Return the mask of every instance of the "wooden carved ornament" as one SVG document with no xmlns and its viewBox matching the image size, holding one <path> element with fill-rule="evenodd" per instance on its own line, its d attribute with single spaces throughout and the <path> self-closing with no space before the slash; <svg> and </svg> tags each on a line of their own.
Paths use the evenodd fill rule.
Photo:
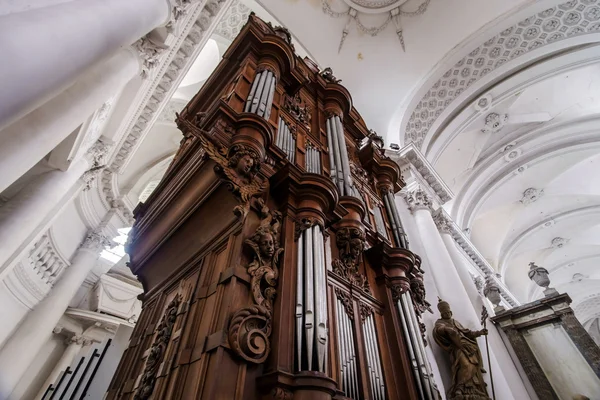
<svg viewBox="0 0 600 400">
<path fill-rule="evenodd" d="M 359 272 L 360 258 L 364 250 L 366 238 L 365 233 L 360 229 L 353 227 L 345 227 L 339 229 L 336 233 L 336 242 L 340 255 L 341 259 L 336 259 L 332 261 L 333 272 L 348 280 L 353 285 L 357 286 L 366 292 L 370 292 L 369 284 L 365 276 Z"/>
</svg>

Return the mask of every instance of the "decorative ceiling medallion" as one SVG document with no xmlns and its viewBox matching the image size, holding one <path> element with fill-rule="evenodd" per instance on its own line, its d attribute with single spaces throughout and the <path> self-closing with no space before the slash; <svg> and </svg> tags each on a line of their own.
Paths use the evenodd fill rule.
<svg viewBox="0 0 600 400">
<path fill-rule="evenodd" d="M 521 200 L 520 201 L 522 204 L 526 206 L 531 204 L 539 200 L 539 198 L 543 196 L 544 192 L 544 189 L 528 188 L 523 192 L 523 196 Z"/>
<path fill-rule="evenodd" d="M 333 18 L 338 18 L 347 17 L 347 22 L 343 30 L 338 50 L 340 52 L 345 40 L 348 35 L 350 26 L 353 20 L 358 28 L 361 32 L 372 36 L 376 36 L 388 26 L 392 22 L 394 23 L 403 51 L 405 51 L 405 47 L 401 22 L 401 17 L 412 17 L 422 15 L 426 10 L 431 0 L 423 0 L 416 10 L 411 11 L 402 9 L 407 0 L 343 0 L 348 7 L 346 11 L 334 11 L 330 4 L 331 0 L 321 0 L 323 12 Z M 363 24 L 360 19 L 360 14 L 369 14 L 373 15 L 380 14 L 387 17 L 380 26 L 368 27 Z"/>
<path fill-rule="evenodd" d="M 487 111 L 491 106 L 492 104 L 492 98 L 491 94 L 488 93 L 478 99 L 473 105 L 474 109 L 479 112 Z"/>
<path fill-rule="evenodd" d="M 551 242 L 551 246 L 556 249 L 559 249 L 565 246 L 568 242 L 568 240 L 564 238 L 560 237 L 555 237 Z"/>
<path fill-rule="evenodd" d="M 508 114 L 500 114 L 493 112 L 485 116 L 485 122 L 484 127 L 480 130 L 484 133 L 496 133 L 503 129 L 507 125 L 508 121 Z"/>
</svg>

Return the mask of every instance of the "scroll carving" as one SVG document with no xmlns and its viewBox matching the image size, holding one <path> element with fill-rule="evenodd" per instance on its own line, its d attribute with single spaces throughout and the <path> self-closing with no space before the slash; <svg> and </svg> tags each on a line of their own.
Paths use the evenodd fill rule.
<svg viewBox="0 0 600 400">
<path fill-rule="evenodd" d="M 156 381 L 156 376 L 172 334 L 173 328 L 176 321 L 177 313 L 179 307 L 181 303 L 181 295 L 177 294 L 175 298 L 169 303 L 156 330 L 157 334 L 151 346 L 149 355 L 148 355 L 139 388 L 133 400 L 145 400 L 150 398 L 153 392 Z"/>
<path fill-rule="evenodd" d="M 311 107 L 304 102 L 297 92 L 293 97 L 289 96 L 285 96 L 284 109 L 286 110 L 300 123 L 306 127 L 309 132 L 310 132 L 312 118 L 311 113 Z"/>
<path fill-rule="evenodd" d="M 271 392 L 271 398 L 274 400 L 292 400 L 293 398 L 293 393 L 289 390 L 278 387 L 275 387 Z"/>
<path fill-rule="evenodd" d="M 401 284 L 393 284 L 389 285 L 391 292 L 393 301 L 397 302 L 401 299 L 401 295 L 406 291 L 405 287 Z"/>
<path fill-rule="evenodd" d="M 367 318 L 373 313 L 373 308 L 370 306 L 361 302 L 360 304 L 359 302 L 359 309 L 361 320 L 364 323 Z"/>
<path fill-rule="evenodd" d="M 258 210 L 261 217 L 261 223 L 253 235 L 244 242 L 253 250 L 253 260 L 247 265 L 247 271 L 251 278 L 251 293 L 255 304 L 235 312 L 231 319 L 229 331 L 229 341 L 232 349 L 241 357 L 247 361 L 258 364 L 264 362 L 270 353 L 270 344 L 269 339 L 272 328 L 272 311 L 274 298 L 277 292 L 276 287 L 279 274 L 278 266 L 281 254 L 283 250 L 279 245 L 278 239 L 281 220 L 281 214 L 276 211 L 270 211 L 260 200 L 259 203 L 263 206 Z"/>
<path fill-rule="evenodd" d="M 333 83 L 339 83 L 343 80 L 339 79 L 338 79 L 334 76 L 333 71 L 330 67 L 326 67 L 320 74 L 326 81 Z"/>
<path fill-rule="evenodd" d="M 336 242 L 340 255 L 341 259 L 336 259 L 332 261 L 333 272 L 348 280 L 353 285 L 357 286 L 366 292 L 370 292 L 368 282 L 365 276 L 359 272 L 360 258 L 364 250 L 366 237 L 364 232 L 360 229 L 352 227 L 348 228 L 340 228 L 336 233 Z"/>
<path fill-rule="evenodd" d="M 342 303 L 344 307 L 346 313 L 351 320 L 355 319 L 354 318 L 354 314 L 353 303 L 351 296 L 347 293 L 343 291 L 338 288 L 335 288 L 335 292 L 336 296 Z"/>
<path fill-rule="evenodd" d="M 202 146 L 208 155 L 216 164 L 214 168 L 216 174 L 222 178 L 227 184 L 230 191 L 239 198 L 241 204 L 233 209 L 234 214 L 241 218 L 245 218 L 249 210 L 252 200 L 266 191 L 267 187 L 267 182 L 259 182 L 256 176 L 260 169 L 261 163 L 259 155 L 253 150 L 244 145 L 238 144 L 231 146 L 228 153 L 224 148 L 217 148 L 217 146 L 207 139 L 208 134 L 200 129 L 192 123 L 177 115 L 177 121 L 179 128 L 183 131 L 190 131 L 199 138 Z"/>
</svg>

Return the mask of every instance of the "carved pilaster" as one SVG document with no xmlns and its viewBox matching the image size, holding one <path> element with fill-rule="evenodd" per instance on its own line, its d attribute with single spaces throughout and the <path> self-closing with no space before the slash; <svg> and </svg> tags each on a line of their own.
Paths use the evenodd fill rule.
<svg viewBox="0 0 600 400">
<path fill-rule="evenodd" d="M 417 189 L 410 191 L 405 192 L 403 196 L 410 210 L 413 212 L 420 210 L 427 210 L 432 211 L 432 199 L 422 188 L 418 187 Z"/>
</svg>

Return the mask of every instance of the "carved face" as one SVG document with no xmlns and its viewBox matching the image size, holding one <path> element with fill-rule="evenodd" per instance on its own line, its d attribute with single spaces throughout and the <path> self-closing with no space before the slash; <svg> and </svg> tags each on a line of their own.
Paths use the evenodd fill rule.
<svg viewBox="0 0 600 400">
<path fill-rule="evenodd" d="M 268 233 L 261 236 L 258 244 L 261 255 L 269 259 L 273 257 L 275 249 L 274 244 L 273 236 Z"/>
<path fill-rule="evenodd" d="M 354 260 L 358 260 L 362 252 L 363 248 L 363 244 L 361 240 L 359 239 L 352 239 L 351 242 L 350 249 L 351 255 Z"/>
<path fill-rule="evenodd" d="M 451 319 L 452 317 L 452 312 L 450 310 L 446 310 L 442 312 L 441 311 L 441 315 L 442 319 Z"/>
<path fill-rule="evenodd" d="M 425 295 L 424 283 L 417 279 L 413 279 L 412 281 L 411 279 L 411 289 L 415 295 L 416 296 L 420 299 L 424 299 Z"/>
<path fill-rule="evenodd" d="M 246 154 L 247 155 L 241 156 L 239 160 L 236 167 L 236 172 L 240 175 L 244 176 L 248 176 L 254 166 L 254 160 L 250 155 Z"/>
</svg>

